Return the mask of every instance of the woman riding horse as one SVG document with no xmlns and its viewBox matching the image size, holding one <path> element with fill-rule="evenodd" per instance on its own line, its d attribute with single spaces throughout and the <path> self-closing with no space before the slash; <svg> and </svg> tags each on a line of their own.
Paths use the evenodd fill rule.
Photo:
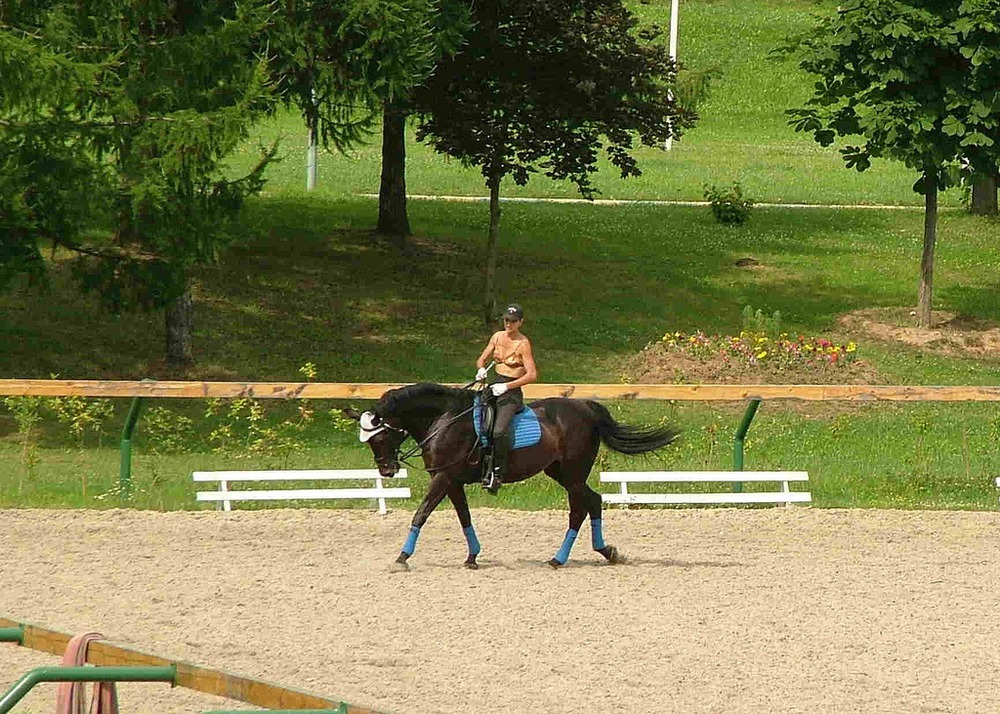
<svg viewBox="0 0 1000 714">
<path fill-rule="evenodd" d="M 401 443 L 409 436 L 417 442 L 411 453 L 421 452 L 430 479 L 427 494 L 413 516 L 410 531 L 396 563 L 399 569 L 406 569 L 424 522 L 446 495 L 453 502 L 469 547 L 466 567 L 476 568 L 481 547 L 473 527 L 464 487 L 479 480 L 480 442 L 473 426 L 474 392 L 427 382 L 386 391 L 372 410 L 364 413 L 346 412 L 360 421 L 360 441 L 369 443 L 382 477 L 392 477 L 399 469 Z M 548 398 L 529 404 L 540 424 L 540 436 L 537 443 L 510 451 L 505 481 L 513 484 L 543 471 L 567 490 L 569 505 L 569 528 L 557 553 L 548 563 L 555 568 L 565 565 L 585 517 L 590 516 L 593 548 L 613 564 L 622 560 L 616 548 L 606 544 L 603 537 L 601 496 L 586 484 L 601 443 L 615 451 L 626 454 L 648 453 L 672 443 L 678 432 L 668 427 L 637 427 L 618 424 L 603 405 L 587 399 Z"/>
<path fill-rule="evenodd" d="M 516 302 L 505 309 L 503 317 L 504 329 L 494 333 L 477 361 L 476 382 L 482 382 L 488 379 L 487 362 L 494 364 L 496 376 L 488 388 L 496 399 L 496 408 L 492 431 L 493 467 L 483 478 L 483 486 L 492 494 L 496 494 L 506 477 L 508 452 L 510 448 L 509 426 L 514 415 L 522 409 L 524 404 L 521 386 L 537 381 L 537 371 L 530 341 L 520 331 L 523 321 L 523 311 Z"/>
</svg>

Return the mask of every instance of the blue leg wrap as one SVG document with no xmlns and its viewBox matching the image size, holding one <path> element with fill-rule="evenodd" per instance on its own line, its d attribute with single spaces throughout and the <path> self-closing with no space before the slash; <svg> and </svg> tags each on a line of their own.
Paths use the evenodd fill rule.
<svg viewBox="0 0 1000 714">
<path fill-rule="evenodd" d="M 420 532 L 420 528 L 416 526 L 411 526 L 407 539 L 401 551 L 409 556 L 414 553 L 416 543 Z"/>
<path fill-rule="evenodd" d="M 481 547 L 474 528 L 471 524 L 463 529 L 468 545 L 470 555 L 478 555 L 481 551 Z"/>
<path fill-rule="evenodd" d="M 569 557 L 570 552 L 579 532 L 570 528 L 567 532 L 562 545 L 554 558 L 561 565 L 566 563 Z"/>
<path fill-rule="evenodd" d="M 603 535 L 602 519 L 591 519 L 592 540 L 593 550 L 600 550 L 606 547 Z"/>
</svg>

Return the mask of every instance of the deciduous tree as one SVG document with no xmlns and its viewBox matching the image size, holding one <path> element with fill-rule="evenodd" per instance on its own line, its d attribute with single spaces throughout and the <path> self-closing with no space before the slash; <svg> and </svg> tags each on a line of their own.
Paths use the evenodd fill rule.
<svg viewBox="0 0 1000 714">
<path fill-rule="evenodd" d="M 970 212 L 975 215 L 990 216 L 998 216 L 997 178 L 995 174 L 980 174 L 973 177 L 970 202 Z"/>
<path fill-rule="evenodd" d="M 428 139 L 436 149 L 480 169 L 490 193 L 490 215 L 484 298 L 484 321 L 491 322 L 495 307 L 501 183 L 506 176 L 523 186 L 536 171 L 557 179 L 569 179 L 588 199 L 596 193 L 591 181 L 602 147 L 623 178 L 641 173 L 631 151 L 638 142 L 659 147 L 669 135 L 676 137 L 693 122 L 693 114 L 679 109 L 671 93 L 677 72 L 666 48 L 658 42 L 659 28 L 641 28 L 620 0 L 502 0 L 473 5 L 472 28 L 459 52 L 442 60 L 428 80 L 414 91 L 414 105 L 419 116 L 418 139 Z"/>
<path fill-rule="evenodd" d="M 795 129 L 811 133 L 825 147 L 839 138 L 862 140 L 840 149 L 848 167 L 864 172 L 876 157 L 902 161 L 919 175 L 913 189 L 925 197 L 924 237 L 917 304 L 918 324 L 927 328 L 931 322 L 934 257 L 936 238 L 938 192 L 953 184 L 960 158 L 966 158 L 973 172 L 990 172 L 995 165 L 1000 131 L 1000 19 L 1000 7 L 995 0 L 851 0 L 783 50 L 799 55 L 801 68 L 816 76 L 815 90 L 806 107 L 789 111 Z"/>
</svg>

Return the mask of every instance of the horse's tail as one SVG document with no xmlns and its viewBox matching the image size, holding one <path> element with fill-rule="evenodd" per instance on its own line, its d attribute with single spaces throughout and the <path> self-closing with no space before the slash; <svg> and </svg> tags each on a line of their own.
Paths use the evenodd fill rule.
<svg viewBox="0 0 1000 714">
<path fill-rule="evenodd" d="M 617 452 L 627 454 L 639 454 L 649 452 L 667 446 L 678 438 L 679 432 L 671 427 L 639 427 L 620 424 L 615 420 L 604 406 L 591 400 L 587 400 L 588 405 L 598 418 L 597 429 L 601 439 L 606 446 Z"/>
</svg>

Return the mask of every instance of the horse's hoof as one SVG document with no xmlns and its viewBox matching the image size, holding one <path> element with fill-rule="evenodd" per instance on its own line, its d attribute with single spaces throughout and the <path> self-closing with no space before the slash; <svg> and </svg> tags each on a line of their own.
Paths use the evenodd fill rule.
<svg viewBox="0 0 1000 714">
<path fill-rule="evenodd" d="M 598 550 L 607 560 L 609 564 L 622 564 L 626 562 L 627 558 L 624 554 L 620 553 L 616 547 L 612 546 L 606 546 L 606 547 Z"/>
<path fill-rule="evenodd" d="M 564 563 L 561 563 L 554 558 L 548 561 L 549 566 L 554 569 L 558 569 L 562 567 Z"/>
<path fill-rule="evenodd" d="M 397 560 L 390 564 L 389 568 L 389 572 L 393 573 L 397 573 L 408 572 L 410 569 L 410 567 L 406 561 L 401 561 Z"/>
<path fill-rule="evenodd" d="M 476 570 L 480 568 L 479 564 L 474 561 L 467 561 L 463 564 L 465 568 L 471 570 Z"/>
</svg>

